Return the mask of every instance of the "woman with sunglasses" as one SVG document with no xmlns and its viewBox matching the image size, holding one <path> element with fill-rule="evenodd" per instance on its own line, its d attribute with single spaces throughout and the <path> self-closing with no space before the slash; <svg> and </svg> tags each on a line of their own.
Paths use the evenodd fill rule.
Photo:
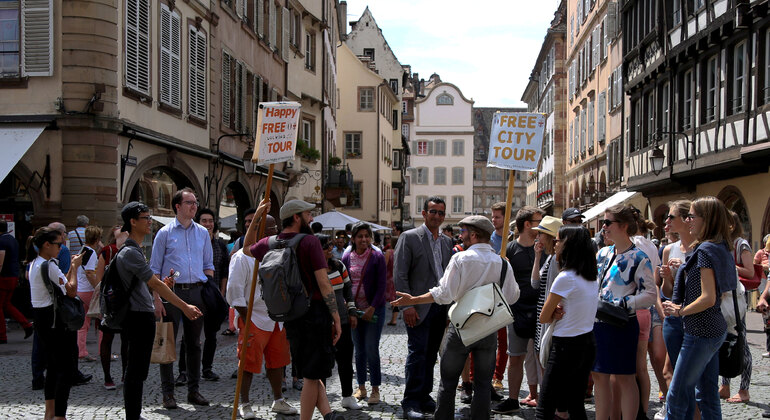
<svg viewBox="0 0 770 420">
<path fill-rule="evenodd" d="M 62 321 L 54 316 L 54 298 L 47 287 L 42 268 L 44 262 L 49 261 L 47 277 L 68 296 L 75 297 L 77 293 L 77 272 L 82 260 L 82 254 L 76 254 L 71 256 L 71 268 L 66 276 L 61 271 L 55 258 L 59 254 L 63 241 L 61 232 L 47 227 L 37 229 L 33 239 L 34 249 L 37 255 L 30 267 L 30 278 L 31 300 L 33 309 L 34 327 L 39 337 L 44 357 L 46 372 L 44 392 L 45 396 L 45 419 L 65 419 L 70 391 L 72 384 L 72 377 L 77 368 L 77 331 L 68 331 Z"/>
<path fill-rule="evenodd" d="M 585 228 L 579 225 L 565 225 L 558 230 L 558 237 L 555 241 L 555 259 L 562 269 L 551 285 L 550 291 L 539 317 L 540 322 L 545 324 L 556 321 L 556 311 L 563 313 L 563 317 L 553 325 L 554 331 L 548 360 L 546 364 L 537 412 L 537 419 L 561 419 L 566 418 L 556 412 L 557 407 L 564 406 L 571 419 L 577 420 L 586 418 L 584 402 L 584 390 L 595 355 L 594 318 L 598 302 L 596 298 L 597 284 L 597 268 L 593 261 L 593 251 L 590 234 Z"/>
<path fill-rule="evenodd" d="M 372 230 L 369 224 L 365 222 L 358 222 L 351 227 L 351 234 L 353 246 L 351 251 L 346 251 L 342 260 L 349 272 L 352 283 L 354 300 L 357 310 L 362 312 L 358 323 L 352 331 L 355 351 L 356 375 L 359 388 L 354 395 L 358 401 L 368 397 L 365 385 L 368 371 L 370 375 L 372 390 L 367 402 L 371 405 L 379 403 L 380 399 L 379 387 L 381 383 L 381 370 L 379 348 L 380 339 L 385 319 L 386 266 L 383 254 L 372 246 Z"/>
<path fill-rule="evenodd" d="M 363 408 L 352 395 L 353 367 L 353 343 L 350 329 L 357 327 L 356 308 L 353 299 L 351 282 L 346 266 L 338 259 L 334 257 L 333 252 L 334 245 L 329 235 L 321 234 L 314 234 L 319 240 L 327 261 L 327 268 L 328 276 L 335 294 L 341 325 L 341 335 L 335 346 L 335 357 L 337 364 L 341 387 L 342 407 L 355 410 Z"/>
<path fill-rule="evenodd" d="M 702 420 L 721 419 L 721 407 L 718 391 L 719 350 L 727 334 L 727 325 L 720 309 L 720 295 L 736 288 L 734 263 L 730 251 L 730 231 L 731 219 L 725 206 L 716 197 L 705 197 L 695 200 L 691 205 L 687 219 L 691 233 L 695 238 L 693 245 L 693 254 L 680 269 L 677 275 L 672 300 L 663 304 L 666 315 L 682 318 L 684 334 L 667 397 L 667 418 L 674 419 L 692 418 L 695 406 L 696 384 L 698 385 L 698 401 Z"/>
<path fill-rule="evenodd" d="M 635 208 L 618 205 L 607 209 L 603 223 L 606 237 L 613 241 L 614 245 L 600 249 L 597 258 L 597 264 L 599 275 L 599 300 L 611 305 L 618 306 L 628 313 L 628 322 L 622 327 L 597 320 L 594 326 L 594 331 L 596 342 L 596 358 L 592 371 L 595 387 L 596 417 L 603 419 L 610 417 L 614 398 L 619 398 L 623 418 L 635 418 L 639 407 L 639 395 L 635 378 L 638 341 L 640 327 L 635 315 L 638 309 L 647 309 L 655 303 L 656 295 L 656 288 L 653 281 L 652 265 L 648 256 L 634 244 L 632 237 L 638 232 L 639 214 Z M 611 376 L 624 392 L 619 395 L 613 395 L 610 382 Z"/>
</svg>

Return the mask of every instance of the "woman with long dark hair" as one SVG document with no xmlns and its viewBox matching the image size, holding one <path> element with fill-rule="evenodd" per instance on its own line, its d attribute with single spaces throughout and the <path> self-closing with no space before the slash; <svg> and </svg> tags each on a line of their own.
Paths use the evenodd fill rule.
<svg viewBox="0 0 770 420">
<path fill-rule="evenodd" d="M 351 227 L 352 250 L 344 253 L 342 261 L 348 268 L 352 283 L 354 300 L 356 308 L 363 312 L 356 326 L 352 332 L 354 343 L 357 381 L 359 388 L 354 395 L 359 400 L 366 398 L 367 393 L 365 385 L 368 371 L 370 375 L 370 380 L 372 391 L 367 401 L 370 405 L 380 403 L 379 387 L 381 383 L 381 370 L 379 350 L 380 339 L 384 323 L 385 308 L 386 274 L 386 266 L 383 254 L 372 247 L 372 230 L 369 224 L 364 222 L 358 222 Z"/>
<path fill-rule="evenodd" d="M 62 290 L 67 296 L 75 297 L 77 293 L 77 272 L 82 260 L 82 254 L 73 255 L 71 259 L 71 268 L 66 276 L 60 270 L 56 258 L 63 244 L 61 232 L 47 227 L 37 229 L 33 239 L 34 249 L 37 255 L 30 267 L 30 278 L 31 300 L 33 308 L 34 327 L 39 337 L 46 371 L 44 391 L 45 395 L 45 419 L 65 419 L 70 391 L 72 384 L 72 376 L 77 367 L 77 333 L 66 329 L 63 321 L 54 315 L 54 297 L 49 291 L 42 269 L 43 263 L 48 262 L 47 278 Z"/>
<path fill-rule="evenodd" d="M 561 271 L 554 281 L 539 317 L 541 323 L 545 324 L 553 322 L 553 336 L 548 360 L 545 367 L 543 382 L 537 408 L 537 419 L 555 419 L 557 407 L 564 406 L 567 410 L 570 419 L 585 419 L 586 415 L 583 398 L 585 387 L 595 357 L 594 320 L 598 303 L 596 296 L 598 287 L 597 280 L 597 267 L 594 261 L 590 233 L 582 226 L 567 225 L 560 228 L 555 243 L 555 257 L 561 267 Z M 556 321 L 557 307 L 564 316 Z"/>
<path fill-rule="evenodd" d="M 718 392 L 719 350 L 727 335 L 727 325 L 720 308 L 720 294 L 736 289 L 734 261 L 730 253 L 730 233 L 731 218 L 723 203 L 714 197 L 702 197 L 692 203 L 687 218 L 690 232 L 695 238 L 693 245 L 694 253 L 678 271 L 672 301 L 663 302 L 665 314 L 683 319 L 684 334 L 667 395 L 667 418 L 674 419 L 692 418 L 695 407 L 695 389 L 697 383 L 699 396 L 698 401 L 702 420 L 721 419 L 721 406 Z"/>
</svg>

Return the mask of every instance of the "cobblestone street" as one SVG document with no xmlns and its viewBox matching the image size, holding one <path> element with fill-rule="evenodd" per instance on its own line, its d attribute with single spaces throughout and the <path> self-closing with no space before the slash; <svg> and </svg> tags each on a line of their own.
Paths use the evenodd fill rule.
<svg viewBox="0 0 770 420">
<path fill-rule="evenodd" d="M 208 407 L 192 406 L 186 402 L 186 388 L 178 388 L 176 394 L 179 410 L 166 410 L 161 407 L 159 368 L 151 365 L 149 377 L 145 384 L 143 417 L 147 419 L 220 419 L 230 418 L 236 380 L 229 378 L 236 366 L 234 337 L 220 337 L 214 370 L 223 378 L 216 382 L 202 381 L 200 392 L 213 403 Z M 23 333 L 16 324 L 10 324 L 9 343 L 0 348 L 0 419 L 40 419 L 43 415 L 43 392 L 31 390 L 30 356 L 31 340 L 22 341 Z M 383 372 L 382 403 L 359 411 L 349 411 L 344 414 L 346 419 L 401 418 L 400 402 L 403 389 L 404 364 L 406 353 L 406 334 L 401 322 L 397 327 L 385 326 L 381 347 Z M 69 401 L 68 419 L 123 419 L 122 387 L 112 391 L 103 389 L 101 368 L 98 362 L 80 362 L 81 371 L 95 375 L 91 383 L 73 388 Z M 765 338 L 761 328 L 761 315 L 751 312 L 749 316 L 749 340 L 754 358 L 754 369 L 750 389 L 752 400 L 749 404 L 722 404 L 724 419 L 758 419 L 770 401 L 770 362 L 762 356 Z M 252 400 L 255 413 L 261 419 L 277 418 L 269 411 L 271 400 L 268 383 L 263 375 L 256 375 L 252 387 Z M 329 382 L 329 394 L 333 409 L 345 412 L 340 406 L 339 381 L 335 375 Z M 654 375 L 650 370 L 653 391 L 649 417 L 660 407 Z M 527 407 L 512 417 L 518 419 L 535 419 L 535 410 Z M 291 389 L 286 394 L 287 401 L 299 409 L 299 391 Z M 92 355 L 97 351 L 93 335 L 89 335 L 89 349 Z M 113 362 L 113 376 L 119 379 L 119 362 Z M 733 379 L 733 394 L 737 391 L 739 381 Z M 593 405 L 588 404 L 589 418 L 593 418 Z M 527 392 L 525 383 L 519 395 L 523 398 Z M 115 352 L 120 348 L 117 341 L 112 347 Z M 457 408 L 467 407 L 458 401 Z M 439 376 L 437 365 L 435 379 Z M 321 418 L 317 411 L 314 418 Z M 438 386 L 434 385 L 434 396 Z"/>
</svg>

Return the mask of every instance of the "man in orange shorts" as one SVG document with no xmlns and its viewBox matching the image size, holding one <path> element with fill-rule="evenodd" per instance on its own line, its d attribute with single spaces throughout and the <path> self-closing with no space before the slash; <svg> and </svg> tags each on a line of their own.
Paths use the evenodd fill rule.
<svg viewBox="0 0 770 420">
<path fill-rule="evenodd" d="M 266 367 L 266 376 L 271 386 L 274 396 L 271 411 L 287 415 L 294 415 L 299 412 L 284 400 L 281 389 L 284 367 L 290 364 L 290 349 L 283 324 L 269 319 L 266 306 L 261 297 L 260 284 L 257 285 L 248 337 L 239 334 L 238 358 L 244 365 L 243 379 L 241 391 L 241 414 L 244 419 L 256 418 L 249 401 L 249 391 L 254 373 L 260 373 L 263 359 Z M 244 254 L 240 249 L 231 258 L 229 269 L 230 275 L 227 287 L 227 300 L 238 313 L 238 328 L 242 332 L 244 327 L 255 259 Z M 275 228 L 275 220 L 268 214 L 265 228 Z M 245 354 L 241 354 L 242 344 L 245 339 Z"/>
</svg>

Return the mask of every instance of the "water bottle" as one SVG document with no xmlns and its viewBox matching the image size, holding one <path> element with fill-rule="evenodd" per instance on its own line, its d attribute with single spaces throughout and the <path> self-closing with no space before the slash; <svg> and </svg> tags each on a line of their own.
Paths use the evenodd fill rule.
<svg viewBox="0 0 770 420">
<path fill-rule="evenodd" d="M 356 310 L 355 312 L 357 317 L 362 320 L 365 313 L 365 312 L 361 310 Z M 366 322 L 375 323 L 376 323 L 378 319 L 378 317 L 377 315 L 373 315 L 371 319 Z"/>
</svg>

